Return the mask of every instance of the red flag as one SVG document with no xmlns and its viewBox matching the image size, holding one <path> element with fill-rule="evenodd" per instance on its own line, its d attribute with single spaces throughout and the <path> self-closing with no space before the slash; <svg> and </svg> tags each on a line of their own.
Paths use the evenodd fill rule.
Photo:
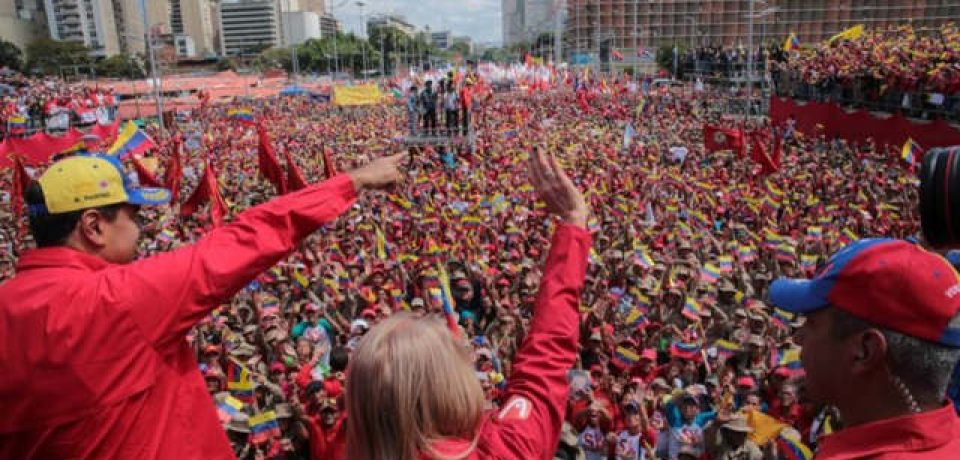
<svg viewBox="0 0 960 460">
<path fill-rule="evenodd" d="M 283 152 L 287 166 L 287 181 L 286 181 L 289 191 L 296 191 L 305 188 L 309 185 L 299 167 L 295 162 L 289 152 L 289 149 L 285 149 Z"/>
<path fill-rule="evenodd" d="M 704 141 L 704 145 L 708 152 L 713 152 L 723 150 L 734 150 L 742 159 L 744 151 L 744 142 L 742 130 L 736 129 L 727 129 L 705 124 L 703 129 Z"/>
<path fill-rule="evenodd" d="M 138 176 L 140 185 L 148 187 L 162 187 L 158 179 L 156 179 L 155 175 L 146 168 L 146 166 L 141 163 L 137 157 L 133 157 L 133 165 Z"/>
<path fill-rule="evenodd" d="M 222 226 L 224 218 L 227 212 L 227 207 L 220 193 L 216 175 L 208 161 L 204 161 L 204 173 L 192 195 L 182 205 L 180 211 L 180 216 L 185 217 L 194 214 L 201 205 L 206 201 L 210 201 L 210 215 L 215 227 Z"/>
<path fill-rule="evenodd" d="M 775 140 L 775 151 L 774 158 L 771 158 L 766 149 L 764 136 L 758 132 L 750 133 L 751 149 L 751 159 L 762 166 L 760 174 L 765 175 L 771 174 L 779 169 L 779 160 L 781 147 L 779 145 L 779 135 Z"/>
<path fill-rule="evenodd" d="M 164 186 L 171 191 L 172 202 L 177 202 L 179 195 L 179 188 L 182 175 L 181 155 L 183 142 L 181 137 L 177 136 L 174 140 L 173 148 L 171 150 L 170 157 L 167 164 L 165 175 L 165 182 Z"/>
<path fill-rule="evenodd" d="M 325 145 L 322 149 L 323 153 L 326 178 L 329 179 L 333 177 L 337 174 L 335 166 L 331 157 L 330 152 Z"/>
<path fill-rule="evenodd" d="M 283 169 L 279 161 L 276 156 L 265 128 L 262 124 L 258 126 L 259 145 L 258 146 L 258 164 L 262 175 L 268 180 L 275 185 L 278 195 L 285 194 L 287 191 Z"/>
</svg>

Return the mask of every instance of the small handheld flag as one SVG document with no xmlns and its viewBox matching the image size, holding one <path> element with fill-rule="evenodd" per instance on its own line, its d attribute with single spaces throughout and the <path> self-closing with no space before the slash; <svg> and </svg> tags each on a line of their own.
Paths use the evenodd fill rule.
<svg viewBox="0 0 960 460">
<path fill-rule="evenodd" d="M 245 123 L 250 124 L 254 123 L 254 119 L 253 110 L 248 107 L 237 108 L 228 110 L 227 114 L 229 118 Z"/>
<path fill-rule="evenodd" d="M 922 149 L 912 138 L 908 138 L 901 150 L 901 158 L 913 168 L 918 163 Z"/>
<path fill-rule="evenodd" d="M 796 34 L 795 33 L 791 33 L 786 40 L 783 46 L 783 51 L 791 51 L 800 47 L 800 43 Z"/>
<path fill-rule="evenodd" d="M 264 443 L 275 437 L 281 437 L 281 432 L 277 418 L 276 413 L 271 410 L 250 417 L 248 421 L 250 429 L 250 441 L 255 444 L 259 444 Z"/>
<path fill-rule="evenodd" d="M 113 145 L 107 151 L 108 155 L 124 158 L 129 155 L 134 155 L 156 147 L 155 142 L 144 132 L 137 127 L 132 121 L 128 121 L 122 130 L 118 133 L 117 138 Z"/>
</svg>

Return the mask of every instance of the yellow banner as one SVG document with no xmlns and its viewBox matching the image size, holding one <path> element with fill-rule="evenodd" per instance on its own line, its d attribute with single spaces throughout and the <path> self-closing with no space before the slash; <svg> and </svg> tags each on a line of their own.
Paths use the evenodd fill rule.
<svg viewBox="0 0 960 460">
<path fill-rule="evenodd" d="M 383 97 L 377 84 L 365 84 L 367 85 L 347 86 L 335 86 L 334 91 L 333 104 L 339 106 L 345 106 L 368 105 L 379 104 Z"/>
</svg>

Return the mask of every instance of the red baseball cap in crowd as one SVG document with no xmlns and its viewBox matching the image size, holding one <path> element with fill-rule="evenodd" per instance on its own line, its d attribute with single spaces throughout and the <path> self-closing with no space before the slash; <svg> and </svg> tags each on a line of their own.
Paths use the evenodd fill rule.
<svg viewBox="0 0 960 460">
<path fill-rule="evenodd" d="M 960 311 L 960 278 L 953 266 L 942 257 L 907 241 L 892 239 L 865 239 L 850 244 L 833 255 L 825 266 L 810 280 L 780 279 L 771 284 L 770 298 L 778 308 L 796 313 L 806 314 L 828 307 L 838 308 L 870 324 L 949 347 L 960 348 L 960 328 L 950 328 L 949 323 Z"/>
</svg>

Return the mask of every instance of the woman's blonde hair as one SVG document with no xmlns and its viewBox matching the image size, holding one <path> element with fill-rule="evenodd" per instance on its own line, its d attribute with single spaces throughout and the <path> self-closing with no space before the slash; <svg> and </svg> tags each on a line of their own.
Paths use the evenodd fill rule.
<svg viewBox="0 0 960 460">
<path fill-rule="evenodd" d="M 435 317 L 419 317 L 409 313 L 397 313 L 375 327 L 363 337 L 350 360 L 346 385 L 347 429 L 347 458 L 354 460 L 417 460 L 424 454 L 434 458 L 462 458 L 470 454 L 476 445 L 479 427 L 485 403 L 483 392 L 472 366 L 470 350 L 454 340 L 444 322 Z M 470 444 L 466 451 L 443 455 L 433 449 L 432 444 L 443 439 L 469 440 Z"/>
</svg>

